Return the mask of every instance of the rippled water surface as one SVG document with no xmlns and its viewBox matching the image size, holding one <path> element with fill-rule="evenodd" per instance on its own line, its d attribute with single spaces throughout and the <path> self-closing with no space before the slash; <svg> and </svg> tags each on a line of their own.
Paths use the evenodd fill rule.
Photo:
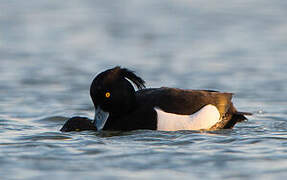
<svg viewBox="0 0 287 180">
<path fill-rule="evenodd" d="M 88 0 L 82 1 L 32 0 L 28 1 L 2 0 L 0 6 L 0 179 L 224 179 L 283 179 L 287 177 L 287 22 L 287 2 L 279 0 L 270 1 L 264 0 L 221 1 L 189 0 L 120 0 Z M 141 130 L 128 132 L 81 132 L 61 133 L 59 130 L 67 118 L 77 115 L 93 117 L 93 106 L 89 96 L 89 85 L 97 72 L 119 65 L 133 69 L 146 80 L 148 87 L 156 87 L 165 86 L 198 89 L 213 89 L 235 93 L 234 102 L 238 109 L 255 113 L 248 121 L 237 125 L 234 129 L 211 132 L 193 132 L 189 131 L 165 132 Z"/>
</svg>

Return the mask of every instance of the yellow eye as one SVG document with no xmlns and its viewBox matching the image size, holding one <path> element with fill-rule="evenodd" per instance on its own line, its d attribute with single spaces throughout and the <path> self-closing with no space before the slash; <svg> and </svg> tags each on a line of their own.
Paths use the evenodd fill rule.
<svg viewBox="0 0 287 180">
<path fill-rule="evenodd" d="M 108 98 L 111 96 L 110 92 L 106 92 L 105 97 Z"/>
</svg>

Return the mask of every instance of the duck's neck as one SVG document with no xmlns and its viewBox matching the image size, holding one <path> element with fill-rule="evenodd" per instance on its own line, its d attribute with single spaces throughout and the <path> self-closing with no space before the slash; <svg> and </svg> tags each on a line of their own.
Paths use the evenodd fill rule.
<svg viewBox="0 0 287 180">
<path fill-rule="evenodd" d="M 130 105 L 129 108 L 124 109 L 120 112 L 122 113 L 110 113 L 110 115 L 104 127 L 104 130 L 125 130 L 126 127 L 130 127 L 129 126 L 128 124 L 132 122 L 129 121 L 131 120 L 130 115 L 137 109 L 138 105 L 139 104 L 135 101 L 137 100 L 135 98 L 131 105 L 130 103 Z"/>
<path fill-rule="evenodd" d="M 134 111 L 135 111 L 138 106 L 138 104 L 135 97 L 129 100 L 129 101 L 122 105 L 123 106 L 119 108 L 119 111 L 115 112 L 111 112 L 110 115 L 111 117 L 116 118 L 121 118 L 127 116 L 133 112 Z"/>
</svg>

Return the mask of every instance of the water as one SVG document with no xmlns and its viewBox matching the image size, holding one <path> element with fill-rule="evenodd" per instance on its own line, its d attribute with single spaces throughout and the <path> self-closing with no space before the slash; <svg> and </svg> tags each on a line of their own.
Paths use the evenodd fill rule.
<svg viewBox="0 0 287 180">
<path fill-rule="evenodd" d="M 179 179 L 284 179 L 287 175 L 287 92 L 287 5 L 286 1 L 248 0 L 236 1 L 168 0 L 136 0 L 108 1 L 92 0 L 80 1 L 32 0 L 28 1 L 1 0 L 0 10 L 0 179 Z M 234 102 L 238 109 L 255 113 L 247 122 L 239 124 L 232 130 L 225 130 L 213 132 L 162 132 L 141 130 L 128 132 L 81 132 L 61 133 L 59 130 L 67 118 L 76 115 L 93 117 L 93 106 L 89 96 L 89 85 L 97 72 L 119 65 L 133 69 L 146 80 L 148 87 L 156 87 L 165 86 L 198 89 L 213 89 L 235 93 Z"/>
</svg>

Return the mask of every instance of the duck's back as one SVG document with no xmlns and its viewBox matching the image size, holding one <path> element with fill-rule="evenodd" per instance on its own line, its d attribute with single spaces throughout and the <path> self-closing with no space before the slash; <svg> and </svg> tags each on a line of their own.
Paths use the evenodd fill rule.
<svg viewBox="0 0 287 180">
<path fill-rule="evenodd" d="M 206 105 L 210 104 L 216 106 L 218 109 L 220 114 L 223 115 L 227 112 L 231 105 L 232 93 L 223 93 L 215 91 L 205 90 L 185 90 L 174 88 L 169 88 L 164 87 L 158 88 L 145 89 L 137 91 L 137 102 L 141 104 L 149 104 L 156 107 L 160 108 L 166 112 L 178 114 L 187 115 L 194 114 Z"/>
<path fill-rule="evenodd" d="M 237 112 L 231 101 L 232 97 L 232 93 L 224 93 L 216 91 L 208 90 L 186 90 L 174 88 L 169 88 L 163 87 L 161 88 L 157 88 L 145 89 L 137 91 L 137 101 L 140 106 L 144 106 L 149 105 L 160 109 L 165 112 L 170 113 L 184 115 L 191 115 L 199 111 L 204 107 L 208 105 L 214 105 L 218 109 L 220 116 L 221 121 L 215 125 L 212 129 L 230 128 L 234 126 L 234 124 L 245 119 L 246 119 L 243 114 L 237 114 Z"/>
</svg>

